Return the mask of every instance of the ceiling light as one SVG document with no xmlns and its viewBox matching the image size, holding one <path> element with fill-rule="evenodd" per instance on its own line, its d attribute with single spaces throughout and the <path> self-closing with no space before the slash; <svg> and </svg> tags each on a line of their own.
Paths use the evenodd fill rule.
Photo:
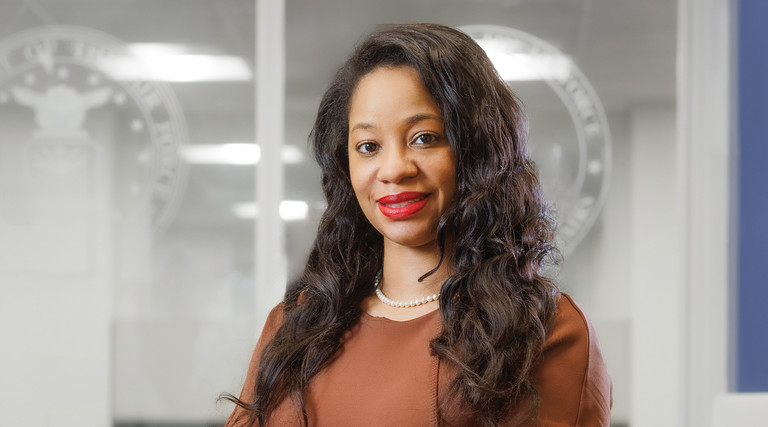
<svg viewBox="0 0 768 427">
<path fill-rule="evenodd" d="M 162 43 L 132 43 L 127 46 L 126 50 L 130 53 L 137 56 L 169 55 L 170 54 L 186 54 L 191 52 L 191 46 L 184 44 Z"/>
<path fill-rule="evenodd" d="M 227 55 L 193 53 L 191 47 L 179 44 L 142 43 L 128 45 L 126 54 L 120 55 L 105 56 L 99 60 L 99 67 L 114 79 L 124 81 L 157 81 L 180 82 L 220 81 L 247 81 L 252 80 L 253 76 L 251 69 L 242 57 Z"/>
<path fill-rule="evenodd" d="M 260 147 L 252 143 L 228 143 L 224 144 L 197 144 L 184 146 L 180 148 L 180 156 L 186 161 L 191 164 L 219 164 L 242 165 L 254 165 L 258 163 L 260 159 Z M 297 164 L 303 162 L 304 158 L 304 154 L 298 147 L 290 145 L 283 145 L 281 148 L 281 160 L 286 164 Z"/>
<path fill-rule="evenodd" d="M 279 209 L 280 217 L 285 221 L 297 221 L 306 219 L 308 217 L 309 207 L 306 202 L 302 201 L 284 200 L 280 202 Z"/>
<path fill-rule="evenodd" d="M 260 156 L 260 146 L 250 143 L 228 143 L 226 144 L 206 144 L 188 145 L 180 147 L 180 156 L 189 163 L 194 164 L 219 164 L 242 165 L 252 165 L 258 163 Z"/>
<path fill-rule="evenodd" d="M 258 205 L 254 202 L 244 202 L 238 203 L 232 206 L 232 213 L 237 217 L 243 219 L 255 219 L 258 215 Z"/>
<path fill-rule="evenodd" d="M 514 43 L 507 43 L 503 40 L 496 40 L 482 39 L 476 41 L 482 47 L 501 76 L 506 81 L 556 80 L 565 80 L 570 76 L 572 69 L 571 60 L 566 56 L 561 54 L 518 52 Z"/>
<path fill-rule="evenodd" d="M 304 159 L 304 155 L 302 150 L 297 147 L 293 145 L 283 145 L 281 148 L 281 158 L 283 163 L 288 164 L 295 164 L 302 163 Z"/>
<path fill-rule="evenodd" d="M 309 206 L 306 201 L 288 200 L 284 200 L 280 202 L 279 209 L 279 215 L 283 221 L 298 221 L 307 219 L 309 211 Z M 256 202 L 242 202 L 232 206 L 232 213 L 239 218 L 246 219 L 254 219 L 258 216 L 259 210 L 258 206 Z"/>
</svg>

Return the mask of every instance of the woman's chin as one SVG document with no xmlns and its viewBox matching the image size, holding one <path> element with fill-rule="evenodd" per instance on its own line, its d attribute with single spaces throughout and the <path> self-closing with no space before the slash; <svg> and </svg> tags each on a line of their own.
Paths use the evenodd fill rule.
<svg viewBox="0 0 768 427">
<path fill-rule="evenodd" d="M 422 236 L 406 233 L 400 234 L 384 234 L 385 246 L 390 245 L 415 249 L 437 249 L 436 235 Z"/>
</svg>

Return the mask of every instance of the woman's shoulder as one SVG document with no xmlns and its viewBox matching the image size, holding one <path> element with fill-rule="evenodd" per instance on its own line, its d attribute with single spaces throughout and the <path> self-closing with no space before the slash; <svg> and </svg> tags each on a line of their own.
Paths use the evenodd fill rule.
<svg viewBox="0 0 768 427">
<path fill-rule="evenodd" d="M 262 334 L 270 333 L 274 334 L 279 327 L 283 324 L 284 320 L 285 310 L 285 302 L 280 302 L 270 310 L 270 311 L 265 322 Z"/>
<path fill-rule="evenodd" d="M 277 331 L 283 323 L 284 313 L 284 304 L 282 302 L 273 307 L 268 315 L 261 333 L 252 354 L 244 384 L 239 399 L 247 404 L 253 403 L 254 398 L 255 382 L 261 355 L 268 342 L 272 339 Z M 247 424 L 244 420 L 249 420 L 250 415 L 248 411 L 238 405 L 234 409 L 224 426 L 239 426 Z"/>
<path fill-rule="evenodd" d="M 281 301 L 270 310 L 264 325 L 261 336 L 265 336 L 271 338 L 284 323 L 287 306 L 286 305 L 286 301 Z M 297 300 L 293 306 L 295 308 L 300 307 L 304 298 L 306 291 L 302 291 L 298 296 Z"/>
<path fill-rule="evenodd" d="M 285 300 L 281 301 L 271 309 L 267 317 L 257 344 L 257 350 L 260 350 L 258 343 L 263 347 L 270 341 L 285 322 L 286 313 L 290 310 L 301 310 L 302 304 L 305 298 L 306 291 L 301 291 L 294 302 L 290 304 Z"/>
<path fill-rule="evenodd" d="M 255 372 L 262 353 L 265 348 L 274 337 L 278 330 L 284 324 L 285 308 L 285 304 L 281 302 L 272 308 L 267 317 L 253 352 L 250 368 Z"/>
<path fill-rule="evenodd" d="M 596 426 L 609 425 L 611 401 L 611 381 L 604 362 L 596 332 L 588 318 L 572 298 L 566 294 L 561 294 L 554 321 L 549 330 L 542 353 L 533 371 L 531 378 L 541 398 L 538 420 L 543 425 L 561 425 Z"/>
<path fill-rule="evenodd" d="M 546 342 L 544 347 L 544 351 L 551 351 L 553 347 L 565 344 L 575 344 L 574 340 L 587 350 L 596 339 L 596 334 L 592 325 L 585 313 L 577 303 L 567 293 L 560 293 L 560 295 L 554 320 L 548 332 Z"/>
</svg>

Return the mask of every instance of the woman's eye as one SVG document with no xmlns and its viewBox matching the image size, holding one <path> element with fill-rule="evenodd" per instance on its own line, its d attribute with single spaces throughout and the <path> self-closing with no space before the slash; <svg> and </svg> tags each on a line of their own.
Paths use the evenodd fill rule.
<svg viewBox="0 0 768 427">
<path fill-rule="evenodd" d="M 377 149 L 377 144 L 376 144 L 372 142 L 365 142 L 361 144 L 359 144 L 357 148 L 358 152 L 365 154 L 369 154 L 375 152 Z"/>
<path fill-rule="evenodd" d="M 414 141 L 414 144 L 421 145 L 429 145 L 435 143 L 437 139 L 437 135 L 430 133 L 425 133 L 418 135 Z"/>
</svg>

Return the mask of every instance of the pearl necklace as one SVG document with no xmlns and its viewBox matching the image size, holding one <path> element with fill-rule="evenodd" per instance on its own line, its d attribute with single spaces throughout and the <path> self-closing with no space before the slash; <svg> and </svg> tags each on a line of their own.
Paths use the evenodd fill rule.
<svg viewBox="0 0 768 427">
<path fill-rule="evenodd" d="M 379 287 L 381 276 L 380 272 L 376 277 L 374 285 L 376 295 L 380 301 L 390 306 L 397 308 L 408 308 L 423 305 L 439 299 L 439 293 L 420 298 L 418 298 L 408 301 L 399 301 L 393 300 L 385 296 Z"/>
</svg>

